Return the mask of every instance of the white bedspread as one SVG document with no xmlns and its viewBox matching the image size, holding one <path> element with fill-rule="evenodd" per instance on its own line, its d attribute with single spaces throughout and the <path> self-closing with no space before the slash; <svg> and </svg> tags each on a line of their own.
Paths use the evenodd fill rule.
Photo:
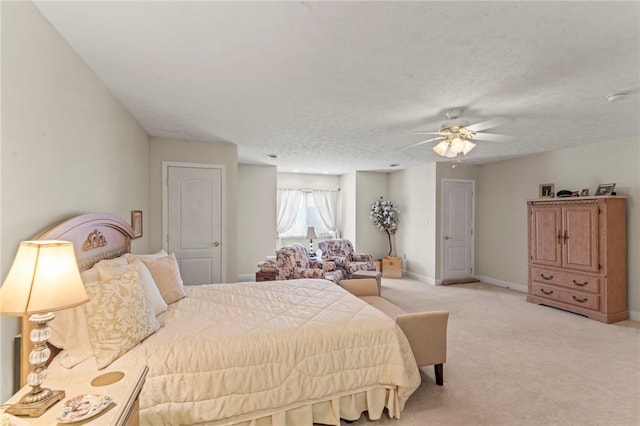
<svg viewBox="0 0 640 426">
<path fill-rule="evenodd" d="M 147 424 L 186 424 L 235 422 L 268 415 L 286 408 L 318 401 L 323 401 L 382 385 L 395 390 L 394 400 L 386 403 L 397 414 L 420 383 L 420 374 L 406 339 L 395 323 L 382 313 L 328 280 L 300 280 L 196 286 L 187 286 L 188 297 L 169 306 L 169 310 L 157 317 L 162 325 L 161 329 L 115 362 L 112 367 L 127 369 L 134 365 L 149 365 L 149 372 L 140 398 L 141 420 Z"/>
</svg>

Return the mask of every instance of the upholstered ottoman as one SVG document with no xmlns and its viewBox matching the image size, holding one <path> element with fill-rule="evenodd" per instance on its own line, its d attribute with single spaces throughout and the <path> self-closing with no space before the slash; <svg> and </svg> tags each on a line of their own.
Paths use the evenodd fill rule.
<svg viewBox="0 0 640 426">
<path fill-rule="evenodd" d="M 382 273 L 378 271 L 372 271 L 360 270 L 351 274 L 351 279 L 361 279 L 372 278 L 376 280 L 377 282 L 378 289 L 378 293 L 381 294 L 381 283 Z"/>
</svg>

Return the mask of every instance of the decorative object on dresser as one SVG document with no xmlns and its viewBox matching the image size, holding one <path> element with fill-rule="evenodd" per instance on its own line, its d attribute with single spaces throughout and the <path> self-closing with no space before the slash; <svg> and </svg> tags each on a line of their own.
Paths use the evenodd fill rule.
<svg viewBox="0 0 640 426">
<path fill-rule="evenodd" d="M 617 322 L 628 318 L 627 289 L 626 197 L 618 196 L 602 197 L 584 197 L 550 200 L 528 200 L 528 247 L 529 255 L 528 302 L 547 305 L 580 314 L 604 323 Z"/>
<path fill-rule="evenodd" d="M 610 183 L 608 184 L 600 184 L 597 189 L 595 195 L 616 195 L 613 193 L 616 183 Z"/>
<path fill-rule="evenodd" d="M 35 417 L 39 417 L 52 405 L 66 396 L 64 390 L 52 390 L 41 387 L 46 376 L 46 363 L 50 355 L 50 350 L 47 346 L 50 330 L 47 323 L 55 317 L 51 311 L 62 310 L 85 303 L 89 300 L 79 272 L 72 242 L 50 240 L 48 241 L 25 241 L 21 242 L 12 266 L 0 291 L 0 311 L 4 314 L 23 317 L 30 313 L 29 321 L 37 326 L 29 333 L 33 347 L 28 359 L 33 367 L 26 380 L 32 389 L 23 396 L 18 403 L 8 408 L 6 413 Z"/>
<path fill-rule="evenodd" d="M 542 198 L 550 198 L 554 197 L 554 184 L 550 183 L 546 183 L 548 184 L 540 184 L 539 187 L 539 197 Z"/>
</svg>

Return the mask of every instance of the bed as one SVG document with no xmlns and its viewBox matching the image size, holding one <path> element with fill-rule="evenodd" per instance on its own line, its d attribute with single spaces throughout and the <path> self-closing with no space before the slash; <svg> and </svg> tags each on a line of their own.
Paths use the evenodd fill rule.
<svg viewBox="0 0 640 426">
<path fill-rule="evenodd" d="M 140 397 L 140 419 L 142 424 L 271 425 L 340 424 L 340 418 L 355 420 L 365 411 L 371 420 L 380 418 L 385 410 L 391 418 L 399 418 L 407 400 L 420 384 L 420 374 L 408 342 L 395 323 L 382 313 L 330 281 L 317 279 L 181 286 L 181 280 L 156 265 L 172 262 L 170 254 L 161 252 L 146 256 L 130 255 L 132 231 L 126 222 L 111 214 L 93 213 L 72 218 L 39 235 L 36 239 L 59 239 L 72 241 L 87 290 L 92 300 L 84 306 L 57 313 L 50 341 L 63 348 L 49 365 L 48 376 L 66 375 L 75 372 L 135 371 L 145 364 L 150 368 Z M 147 280 L 149 271 L 167 307 L 162 309 L 146 295 L 140 306 L 127 307 L 125 338 L 136 335 L 124 350 L 112 341 L 100 310 L 109 305 L 113 291 L 125 291 L 124 303 L 139 303 L 128 292 L 149 291 L 141 281 Z M 76 347 L 83 334 L 70 328 L 85 320 L 89 338 L 81 355 Z M 172 295 L 165 286 L 166 280 L 173 281 Z M 91 345 L 92 353 L 86 353 L 87 344 Z M 104 279 L 105 267 L 111 275 Z M 141 261 L 147 268 L 139 267 Z"/>
</svg>

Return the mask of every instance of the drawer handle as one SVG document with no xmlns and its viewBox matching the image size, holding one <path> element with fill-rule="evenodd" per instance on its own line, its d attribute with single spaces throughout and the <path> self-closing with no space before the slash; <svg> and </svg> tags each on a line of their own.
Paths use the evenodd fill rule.
<svg viewBox="0 0 640 426">
<path fill-rule="evenodd" d="M 548 280 L 549 280 L 553 279 L 554 275 L 546 276 L 542 273 L 540 275 L 543 279 Z"/>
<path fill-rule="evenodd" d="M 550 295 L 554 293 L 554 291 L 553 290 L 547 291 L 545 289 L 541 288 L 540 290 L 543 294 L 548 295 Z"/>
<path fill-rule="evenodd" d="M 573 283 L 578 286 L 584 286 L 588 285 L 588 281 L 587 283 L 586 281 L 582 283 L 575 281 L 577 280 L 572 280 Z"/>
<path fill-rule="evenodd" d="M 580 303 L 584 303 L 588 301 L 588 298 L 585 297 L 584 299 L 580 299 L 578 298 L 574 295 L 571 297 L 576 301 Z"/>
</svg>

